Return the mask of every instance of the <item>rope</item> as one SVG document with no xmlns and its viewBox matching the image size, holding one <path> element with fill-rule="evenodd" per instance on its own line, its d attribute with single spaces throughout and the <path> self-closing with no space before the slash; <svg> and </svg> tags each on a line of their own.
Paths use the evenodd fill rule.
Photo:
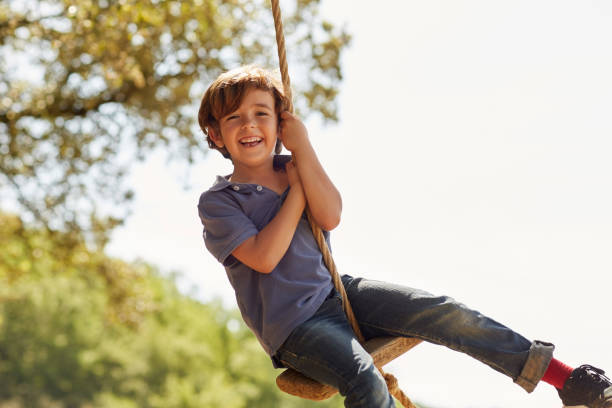
<svg viewBox="0 0 612 408">
<path fill-rule="evenodd" d="M 280 6 L 278 0 L 271 0 L 273 17 L 275 26 L 277 49 L 279 59 L 282 82 L 283 82 L 284 94 L 289 104 L 288 109 L 289 112 L 293 113 L 293 107 L 292 94 L 288 69 L 284 34 Z"/>
<path fill-rule="evenodd" d="M 321 228 L 314 220 L 308 208 L 306 210 L 309 222 L 311 228 L 315 239 L 321 251 L 324 262 L 331 275 L 334 286 L 342 297 L 343 308 L 352 327 L 356 336 L 361 344 L 365 343 L 365 339 L 360 329 L 356 318 L 354 314 L 344 287 Z M 278 53 L 281 75 L 285 96 L 289 103 L 288 111 L 293 112 L 293 106 L 286 54 L 285 42 L 279 0 L 271 0 L 272 10 L 274 20 Z M 397 379 L 391 374 L 384 372 L 381 367 L 377 367 L 380 372 L 386 381 L 389 392 L 406 408 L 417 408 L 399 387 Z"/>
<path fill-rule="evenodd" d="M 358 339 L 362 343 L 365 341 L 351 307 L 339 275 L 321 229 L 312 217 L 309 210 L 307 209 L 308 219 L 316 241 L 322 253 L 324 262 L 330 273 L 336 290 L 342 295 L 343 307 L 350 323 Z M 290 111 L 293 111 L 293 104 L 291 99 L 290 80 L 288 72 L 288 68 L 280 7 L 278 0 L 271 0 L 275 27 L 280 69 L 285 96 L 289 101 Z"/>
<path fill-rule="evenodd" d="M 309 210 L 307 208 L 307 214 L 309 223 L 315 239 L 322 253 L 324 263 L 329 271 L 335 288 L 341 294 L 344 310 L 348 320 L 352 327 L 358 339 L 361 344 L 365 343 L 365 339 L 361 331 L 356 318 L 354 314 L 344 287 L 328 246 L 321 228 L 316 223 Z"/>
<path fill-rule="evenodd" d="M 378 367 L 379 370 L 383 376 L 387 385 L 388 389 L 392 396 L 396 399 L 401 403 L 403 407 L 408 408 L 417 408 L 401 389 L 399 387 L 397 378 L 393 375 L 389 373 L 385 373 L 382 368 Z"/>
</svg>

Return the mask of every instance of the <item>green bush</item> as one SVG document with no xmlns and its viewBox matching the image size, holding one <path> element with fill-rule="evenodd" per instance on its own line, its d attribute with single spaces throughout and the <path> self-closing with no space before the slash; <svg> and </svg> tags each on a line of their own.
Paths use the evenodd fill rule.
<svg viewBox="0 0 612 408">
<path fill-rule="evenodd" d="M 65 408 L 80 407 L 137 408 L 300 407 L 341 407 L 343 402 L 337 397 L 325 403 L 315 403 L 285 395 L 276 388 L 274 380 L 278 373 L 235 311 L 226 310 L 218 303 L 203 304 L 178 292 L 172 279 L 162 276 L 154 267 L 144 264 L 130 264 L 106 257 L 103 253 L 89 251 L 84 244 L 73 245 L 69 254 L 61 251 L 65 236 L 27 229 L 14 217 L 0 214 L 0 394 L 0 407 L 12 408 L 31 407 Z"/>
</svg>

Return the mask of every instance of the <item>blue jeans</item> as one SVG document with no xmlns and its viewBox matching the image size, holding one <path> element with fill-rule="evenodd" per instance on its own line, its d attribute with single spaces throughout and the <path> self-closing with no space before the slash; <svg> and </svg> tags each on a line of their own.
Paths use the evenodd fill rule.
<svg viewBox="0 0 612 408">
<path fill-rule="evenodd" d="M 536 341 L 532 342 L 510 329 L 446 296 L 435 296 L 417 289 L 344 275 L 342 281 L 365 339 L 383 336 L 396 336 L 415 337 L 465 353 L 510 377 L 530 393 L 542 377 L 551 359 L 554 348 L 552 344 Z M 336 387 L 345 398 L 345 407 L 367 408 L 395 407 L 384 380 L 374 365 L 371 357 L 359 344 L 343 312 L 340 295 L 334 290 L 313 316 L 294 330 L 274 356 L 275 360 L 321 382 Z"/>
</svg>

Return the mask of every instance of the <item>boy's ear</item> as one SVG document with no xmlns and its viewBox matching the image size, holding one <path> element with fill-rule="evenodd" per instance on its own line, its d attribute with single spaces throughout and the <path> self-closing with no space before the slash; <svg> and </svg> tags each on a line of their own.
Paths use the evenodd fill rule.
<svg viewBox="0 0 612 408">
<path fill-rule="evenodd" d="M 208 128 L 208 135 L 213 141 L 217 147 L 222 148 L 224 147 L 224 144 L 219 132 L 217 132 L 212 126 Z"/>
</svg>

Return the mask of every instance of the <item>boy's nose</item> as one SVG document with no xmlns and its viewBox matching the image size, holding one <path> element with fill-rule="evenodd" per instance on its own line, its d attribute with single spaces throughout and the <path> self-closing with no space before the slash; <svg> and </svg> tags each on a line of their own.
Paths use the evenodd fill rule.
<svg viewBox="0 0 612 408">
<path fill-rule="evenodd" d="M 243 128 L 248 128 L 255 127 L 256 124 L 255 119 L 254 117 L 246 117 L 242 125 Z"/>
</svg>

